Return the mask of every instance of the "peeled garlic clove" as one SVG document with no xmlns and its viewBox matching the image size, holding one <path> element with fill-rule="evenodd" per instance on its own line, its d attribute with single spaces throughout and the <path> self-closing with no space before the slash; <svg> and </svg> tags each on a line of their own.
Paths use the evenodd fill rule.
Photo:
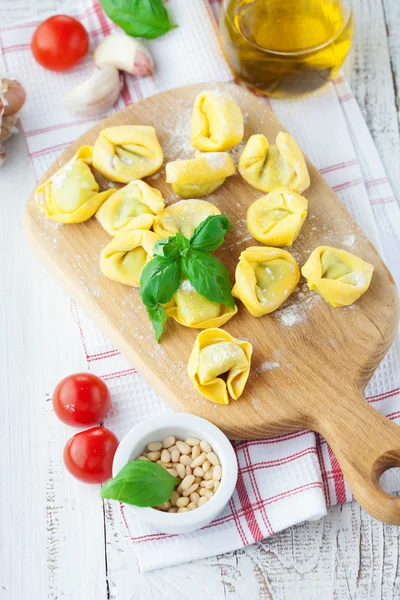
<svg viewBox="0 0 400 600">
<path fill-rule="evenodd" d="M 26 99 L 26 93 L 24 89 L 18 81 L 10 78 L 0 77 L 0 113 L 5 116 L 13 115 L 21 109 Z"/>
<path fill-rule="evenodd" d="M 121 34 L 113 34 L 105 37 L 102 41 L 96 48 L 93 56 L 95 63 L 99 66 L 110 65 L 116 68 L 141 77 L 152 75 L 153 71 L 153 61 L 151 56 L 147 49 L 140 43 L 131 37 Z"/>
<path fill-rule="evenodd" d="M 100 68 L 96 68 L 87 80 L 80 83 L 66 93 L 64 97 L 64 101 L 67 111 L 73 114 L 84 116 L 94 116 L 103 113 L 113 106 L 120 94 L 122 86 L 122 80 L 117 69 L 111 66 L 105 66 Z"/>
</svg>

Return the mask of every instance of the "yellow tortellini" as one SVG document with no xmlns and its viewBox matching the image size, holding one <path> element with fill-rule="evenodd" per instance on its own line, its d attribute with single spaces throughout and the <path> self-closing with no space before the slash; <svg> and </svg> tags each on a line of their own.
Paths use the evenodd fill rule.
<svg viewBox="0 0 400 600">
<path fill-rule="evenodd" d="M 264 192 L 269 192 L 280 185 L 300 194 L 304 192 L 310 185 L 310 178 L 303 154 L 296 141 L 288 133 L 280 132 L 276 139 L 276 145 L 270 145 L 266 137 L 261 134 L 251 136 L 248 141 L 239 160 L 238 168 L 241 175 L 250 185 Z"/>
<path fill-rule="evenodd" d="M 250 342 L 238 340 L 222 329 L 212 328 L 200 332 L 195 341 L 188 363 L 188 374 L 194 385 L 201 394 L 210 400 L 219 404 L 229 404 L 229 397 L 236 400 L 241 396 L 249 375 L 252 355 L 252 346 Z"/>
<path fill-rule="evenodd" d="M 120 234 L 112 239 L 102 252 L 100 260 L 100 270 L 105 276 L 114 281 L 127 285 L 135 287 L 140 287 L 140 278 L 142 270 L 153 257 L 153 248 L 156 242 L 162 238 L 150 230 L 135 230 Z"/>
<path fill-rule="evenodd" d="M 197 226 L 210 215 L 216 215 L 221 214 L 218 208 L 208 201 L 196 200 L 183 200 L 169 206 L 156 216 L 153 224 L 153 228 L 156 233 L 163 238 L 174 235 L 178 232 L 185 236 L 186 238 L 190 238 Z"/>
<path fill-rule="evenodd" d="M 92 148 L 88 146 L 83 146 L 77 152 L 73 158 L 56 172 L 44 183 L 35 190 L 35 201 L 38 207 L 44 211 L 50 219 L 63 223 L 79 223 L 87 220 L 93 216 L 102 204 L 115 190 L 111 189 L 101 192 L 90 168 L 92 160 Z"/>
<path fill-rule="evenodd" d="M 152 227 L 155 215 L 161 212 L 164 208 L 164 201 L 160 192 L 146 183 L 140 180 L 136 180 L 121 188 L 105 201 L 97 212 L 96 217 L 104 228 L 110 235 L 114 236 L 120 233 L 130 231 L 137 229 L 149 229 Z"/>
<path fill-rule="evenodd" d="M 326 246 L 322 246 L 315 249 L 311 254 L 302 269 L 302 274 L 307 280 L 309 290 L 315 290 L 330 304 L 334 307 L 341 307 L 350 305 L 356 301 L 369 287 L 374 269 L 372 265 L 358 257 L 346 251 Z"/>
<path fill-rule="evenodd" d="M 128 125 L 107 128 L 101 131 L 98 138 L 93 147 L 93 165 L 102 175 L 111 180 L 123 183 L 128 183 L 152 174 L 159 169 L 163 161 L 163 153 L 154 128 L 149 126 Z"/>
<path fill-rule="evenodd" d="M 232 295 L 242 301 L 251 315 L 255 317 L 259 317 L 274 311 L 286 300 L 296 287 L 300 278 L 300 271 L 294 258 L 286 251 L 278 248 L 254 246 L 248 248 L 241 253 L 235 275 L 235 284 L 232 290 Z"/>
<path fill-rule="evenodd" d="M 298 235 L 307 215 L 308 203 L 306 198 L 283 187 L 275 188 L 275 189 L 265 196 L 252 203 L 247 212 L 247 223 L 248 229 L 253 238 L 265 245 L 279 247 L 292 245 Z"/>
<path fill-rule="evenodd" d="M 188 279 L 183 279 L 178 290 L 175 294 L 171 305 L 166 309 L 167 315 L 173 318 L 179 323 L 185 326 L 193 328 L 204 329 L 212 327 L 219 327 L 223 325 L 237 313 L 237 306 L 233 309 L 217 302 L 211 302 L 204 297 L 193 287 Z"/>
<path fill-rule="evenodd" d="M 236 170 L 233 162 L 229 154 L 222 152 L 202 153 L 198 152 L 195 159 L 174 161 L 166 164 L 166 179 L 167 183 L 171 183 L 174 191 L 183 198 L 197 198 L 213 192 L 224 183 L 226 177 L 233 175 Z"/>
<path fill-rule="evenodd" d="M 229 93 L 216 91 L 204 91 L 196 97 L 193 109 L 191 125 L 191 141 L 192 145 L 200 150 L 208 152 L 223 151 L 227 150 L 242 141 L 244 129 L 242 113 L 237 105 Z"/>
</svg>

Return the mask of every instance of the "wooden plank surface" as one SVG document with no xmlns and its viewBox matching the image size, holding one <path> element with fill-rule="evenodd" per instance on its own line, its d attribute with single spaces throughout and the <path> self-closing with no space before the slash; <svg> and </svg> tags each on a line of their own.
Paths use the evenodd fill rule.
<svg viewBox="0 0 400 600">
<path fill-rule="evenodd" d="M 383 525 L 370 518 L 355 503 L 330 509 L 326 518 L 316 523 L 305 523 L 241 551 L 154 573 L 138 575 L 124 530 L 106 508 L 106 530 L 104 539 L 103 508 L 98 498 L 83 494 L 81 485 L 73 486 L 60 468 L 60 441 L 68 437 L 66 428 L 51 417 L 46 401 L 58 377 L 85 367 L 78 332 L 69 313 L 69 299 L 34 258 L 23 238 L 20 225 L 25 199 L 35 182 L 21 136 L 9 142 L 10 159 L 0 172 L 1 198 L 15 198 L 12 212 L 1 202 L 3 244 L 0 253 L 2 259 L 7 248 L 14 248 L 6 263 L 2 260 L 2 281 L 8 282 L 0 301 L 0 362 L 1 366 L 0 450 L 2 458 L 0 508 L 0 598 L 37 600 L 63 598 L 78 600 L 126 600 L 191 598 L 233 599 L 314 600 L 328 598 L 338 600 L 397 600 L 400 596 L 400 537 L 398 528 Z M 385 14 L 380 0 L 354 0 L 356 27 L 354 69 L 350 71 L 351 83 L 380 151 L 397 196 L 400 192 L 398 119 L 393 81 L 400 81 L 400 63 L 395 34 L 399 23 L 397 1 L 385 0 Z M 16 0 L 0 4 L 1 23 L 35 17 L 42 8 L 58 11 L 63 0 Z M 58 490 L 46 498 L 46 488 L 55 471 Z M 23 297 L 18 293 L 23 271 Z M 52 472 L 47 466 L 51 456 L 53 460 Z"/>
</svg>

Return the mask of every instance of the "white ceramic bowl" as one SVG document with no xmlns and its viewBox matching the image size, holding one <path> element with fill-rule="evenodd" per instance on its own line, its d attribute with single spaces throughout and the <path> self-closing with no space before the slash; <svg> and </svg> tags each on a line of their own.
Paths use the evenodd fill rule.
<svg viewBox="0 0 400 600">
<path fill-rule="evenodd" d="M 202 528 L 212 521 L 226 506 L 235 488 L 238 471 L 236 456 L 231 444 L 226 436 L 215 426 L 205 419 L 193 415 L 177 413 L 159 415 L 145 421 L 130 430 L 118 446 L 113 463 L 113 476 L 117 475 L 120 470 L 130 461 L 140 456 L 148 443 L 155 441 L 161 441 L 168 435 L 173 435 L 177 438 L 186 439 L 189 435 L 208 441 L 219 459 L 222 467 L 222 477 L 219 488 L 213 497 L 203 506 L 185 513 L 166 513 L 150 508 L 137 507 L 126 503 L 126 508 L 160 532 L 169 533 L 187 533 Z"/>
</svg>

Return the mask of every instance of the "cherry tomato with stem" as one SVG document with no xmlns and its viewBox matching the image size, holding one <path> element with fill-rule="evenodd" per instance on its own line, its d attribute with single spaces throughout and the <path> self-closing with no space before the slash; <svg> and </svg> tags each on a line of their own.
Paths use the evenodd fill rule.
<svg viewBox="0 0 400 600">
<path fill-rule="evenodd" d="M 70 69 L 80 62 L 87 52 L 89 47 L 89 37 L 87 32 L 83 25 L 77 20 L 67 15 L 55 15 L 45 20 L 38 26 L 33 35 L 31 42 L 31 49 L 34 57 L 39 64 L 47 69 L 54 71 L 65 71 Z"/>
<path fill-rule="evenodd" d="M 77 427 L 84 426 L 89 426 L 99 424 L 106 416 L 110 409 L 111 405 L 110 393 L 106 385 L 100 378 L 93 374 L 89 373 L 77 373 L 69 376 L 60 381 L 54 390 L 52 399 L 54 411 L 60 420 L 65 424 Z"/>
<path fill-rule="evenodd" d="M 65 465 L 70 474 L 82 482 L 93 484 L 100 484 L 112 477 L 112 466 L 113 460 L 118 444 L 118 439 L 110 430 L 103 427 L 94 427 L 78 433 L 71 438 L 67 443 L 64 448 L 63 456 Z"/>
</svg>

